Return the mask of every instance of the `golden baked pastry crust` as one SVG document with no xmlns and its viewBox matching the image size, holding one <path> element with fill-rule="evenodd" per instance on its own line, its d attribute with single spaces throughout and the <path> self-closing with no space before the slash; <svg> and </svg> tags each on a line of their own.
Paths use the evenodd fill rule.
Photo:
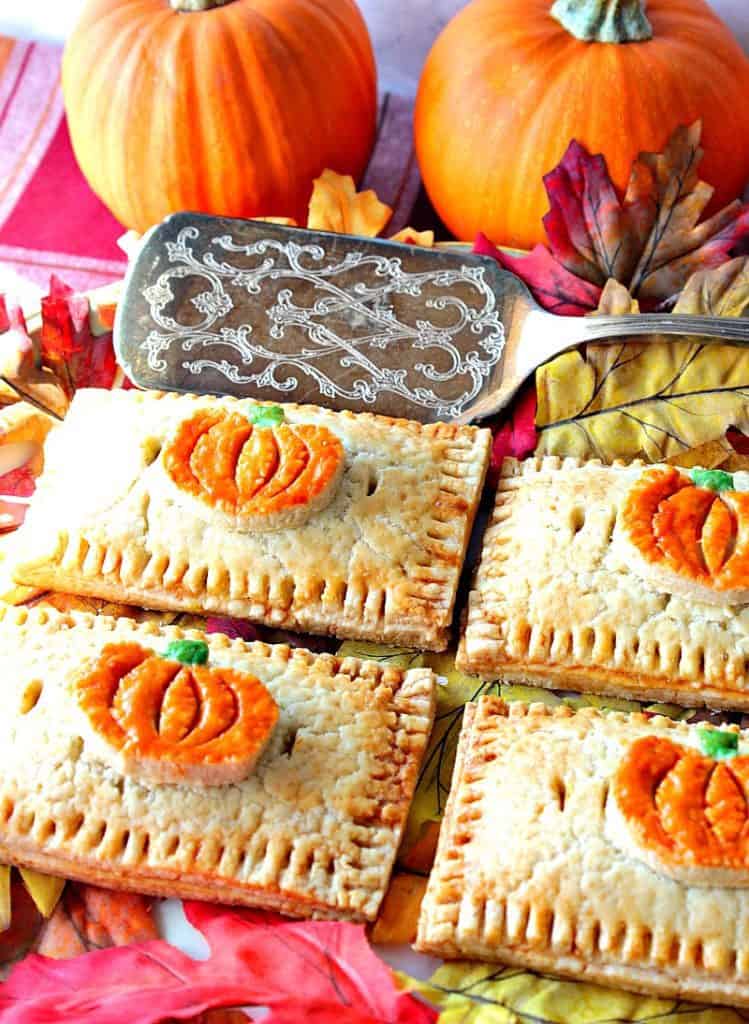
<svg viewBox="0 0 749 1024">
<path fill-rule="evenodd" d="M 180 422 L 204 408 L 232 411 L 243 406 L 238 400 L 150 393 L 79 391 L 63 424 L 52 432 L 47 444 L 46 467 L 24 528 L 19 531 L 15 577 L 25 584 L 158 608 L 225 614 L 309 632 L 400 643 L 438 650 L 446 646 L 459 577 L 489 458 L 490 431 L 445 424 L 426 425 L 365 414 L 337 413 L 311 406 L 284 406 L 286 422 L 325 425 L 343 442 L 347 460 L 334 497 L 326 508 L 314 512 L 304 524 L 265 533 L 232 529 L 221 515 L 213 523 L 188 495 L 183 499 L 164 469 L 161 450 Z"/>
<path fill-rule="evenodd" d="M 11 609 L 0 624 L 0 671 L 3 681 L 4 712 L 0 721 L 0 860 L 96 884 L 151 893 L 265 907 L 293 915 L 367 920 L 374 919 L 389 879 L 434 713 L 434 676 L 429 669 L 400 669 L 260 643 L 248 644 L 219 635 L 86 615 L 64 615 L 44 609 Z M 110 643 L 134 642 L 161 652 L 169 642 L 186 637 L 207 640 L 211 664 L 251 673 L 265 684 L 280 708 L 279 722 L 252 774 L 242 783 L 211 788 L 161 784 L 122 777 L 85 744 L 70 683 L 81 665 Z"/>
<path fill-rule="evenodd" d="M 517 679 L 545 686 L 694 705 L 749 709 L 749 607 L 721 607 L 699 601 L 692 592 L 666 593 L 638 572 L 630 551 L 619 536 L 618 516 L 629 488 L 643 471 L 642 463 L 608 465 L 548 457 L 523 461 L 505 460 L 491 523 L 485 535 L 481 560 L 470 596 L 457 662 L 462 670 L 489 678 Z"/>
<path fill-rule="evenodd" d="M 467 706 L 451 790 L 441 831 L 436 861 L 421 910 L 417 949 L 440 956 L 487 959 L 664 996 L 749 1007 L 749 890 L 694 886 L 673 880 L 619 849 L 608 828 L 611 780 L 630 743 L 645 735 L 663 735 L 678 743 L 694 744 L 696 727 L 662 718 L 535 705 L 505 704 L 494 696 Z"/>
</svg>

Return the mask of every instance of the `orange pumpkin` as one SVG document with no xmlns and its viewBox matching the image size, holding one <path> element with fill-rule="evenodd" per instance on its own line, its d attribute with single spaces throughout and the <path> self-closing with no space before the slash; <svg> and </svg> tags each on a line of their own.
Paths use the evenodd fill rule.
<svg viewBox="0 0 749 1024">
<path fill-rule="evenodd" d="M 557 165 L 572 138 L 578 140 L 592 153 L 603 153 L 616 187 L 625 189 L 632 161 L 641 150 L 659 152 L 677 125 L 703 120 L 701 176 L 716 189 L 713 208 L 740 195 L 749 175 L 749 63 L 732 35 L 703 0 L 648 0 L 646 18 L 641 0 L 556 0 L 552 17 L 552 0 L 472 0 L 445 28 L 428 57 L 419 86 L 415 119 L 417 153 L 426 190 L 442 219 L 457 237 L 472 240 L 480 229 L 497 242 L 527 248 L 546 239 L 541 219 L 549 207 L 541 177 Z M 593 40 L 609 37 L 618 41 L 583 41 L 574 32 Z"/>
<path fill-rule="evenodd" d="M 749 492 L 698 486 L 692 479 L 674 467 L 659 467 L 644 472 L 628 492 L 621 512 L 621 524 L 625 539 L 634 547 L 646 566 L 672 574 L 696 588 L 697 595 L 709 600 L 717 594 L 729 599 L 743 600 L 749 584 Z M 728 474 L 717 474 L 729 479 Z"/>
<path fill-rule="evenodd" d="M 188 664 L 155 654 L 134 642 L 106 645 L 92 670 L 81 675 L 75 682 L 76 700 L 88 719 L 94 742 L 124 774 L 160 782 L 211 785 L 239 782 L 249 774 L 266 744 L 278 717 L 278 708 L 265 687 L 252 675 L 201 664 Z"/>
<path fill-rule="evenodd" d="M 313 180 L 327 167 L 358 178 L 366 166 L 374 140 L 377 104 L 375 64 L 367 29 L 354 0 L 89 0 L 65 47 L 62 72 L 63 90 L 72 142 L 79 163 L 92 188 L 125 226 L 142 232 L 172 212 L 187 209 L 231 216 L 282 215 L 304 222 Z"/>
<path fill-rule="evenodd" d="M 662 737 L 646 736 L 634 742 L 623 759 L 614 778 L 612 790 L 615 801 L 637 845 L 672 867 L 749 869 L 749 814 L 746 806 L 749 793 L 749 757 L 737 757 L 721 762 Z"/>
<path fill-rule="evenodd" d="M 217 510 L 236 520 L 238 525 L 260 529 L 297 524 L 330 500 L 343 470 L 344 450 L 340 440 L 325 427 L 308 424 L 289 425 L 284 423 L 271 427 L 256 427 L 244 415 L 212 410 L 201 410 L 181 423 L 163 452 L 164 466 L 173 483 L 183 492 L 197 498 L 209 511 Z"/>
</svg>

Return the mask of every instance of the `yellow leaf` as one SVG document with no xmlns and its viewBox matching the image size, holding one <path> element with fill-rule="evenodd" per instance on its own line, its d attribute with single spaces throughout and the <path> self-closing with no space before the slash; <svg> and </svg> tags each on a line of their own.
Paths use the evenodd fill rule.
<svg viewBox="0 0 749 1024">
<path fill-rule="evenodd" d="M 521 701 L 527 703 L 539 702 L 549 706 L 555 706 L 563 703 L 562 698 L 558 697 L 553 691 L 537 687 L 520 684 L 500 684 L 499 689 L 500 696 L 507 701 Z"/>
<path fill-rule="evenodd" d="M 338 657 L 350 657 L 359 659 L 376 661 L 404 669 L 424 666 L 424 657 L 420 652 L 407 648 L 364 642 L 346 641 L 338 648 Z"/>
<path fill-rule="evenodd" d="M 726 438 L 719 438 L 702 444 L 669 457 L 666 461 L 670 464 L 685 468 L 701 467 L 706 468 L 717 468 L 722 467 L 736 454 Z"/>
<path fill-rule="evenodd" d="M 427 882 L 427 877 L 409 873 L 401 872 L 393 875 L 371 934 L 371 940 L 376 943 L 394 945 L 411 943 L 415 940 L 419 913 Z"/>
<path fill-rule="evenodd" d="M 379 234 L 386 225 L 392 214 L 391 208 L 380 201 L 373 190 L 357 193 L 353 178 L 327 169 L 315 180 L 309 206 L 308 229 L 321 230 L 373 237 Z"/>
<path fill-rule="evenodd" d="M 538 407 L 536 421 L 540 433 L 537 454 L 601 458 L 605 461 L 640 457 L 652 462 L 674 457 L 683 451 L 723 437 L 730 426 L 745 430 L 749 424 L 749 348 L 690 340 L 658 340 L 607 345 L 593 344 L 563 355 L 537 371 Z M 675 313 L 738 316 L 749 306 L 749 257 L 739 257 L 715 269 L 697 271 L 688 281 L 674 309 Z M 609 281 L 601 301 L 605 312 L 626 312 L 627 290 Z"/>
<path fill-rule="evenodd" d="M 484 682 L 476 677 L 463 674 L 455 668 L 453 653 L 423 655 L 423 664 L 433 669 L 439 680 L 435 721 L 406 826 L 400 857 L 401 861 L 413 866 L 413 860 L 409 860 L 409 854 L 415 845 L 421 842 L 420 852 L 421 858 L 426 847 L 425 839 L 437 835 L 427 827 L 441 818 L 449 790 L 465 703 L 485 693 L 498 693 L 497 683 Z M 427 870 L 429 866 L 421 860 L 420 869 Z"/>
<path fill-rule="evenodd" d="M 266 216 L 264 217 L 258 217 L 253 219 L 277 225 L 291 227 L 298 227 L 297 221 L 292 218 L 276 216 Z"/>
<path fill-rule="evenodd" d="M 27 889 L 40 913 L 46 918 L 50 917 L 56 907 L 66 883 L 65 879 L 58 878 L 44 874 L 25 868 L 19 868 L 19 872 Z"/>
<path fill-rule="evenodd" d="M 613 278 L 609 278 L 606 283 L 601 293 L 598 306 L 594 314 L 589 315 L 622 315 L 639 313 L 639 304 L 637 299 L 633 298 L 626 286 Z"/>
<path fill-rule="evenodd" d="M 423 247 L 432 248 L 434 245 L 434 231 L 428 230 L 419 232 L 410 227 L 406 227 L 394 235 L 390 236 L 390 241 L 405 243 Z"/>
<path fill-rule="evenodd" d="M 728 1008 L 700 1008 L 678 1002 L 631 994 L 586 983 L 558 980 L 515 968 L 471 962 L 458 962 L 442 965 L 426 983 L 399 976 L 399 983 L 408 990 L 418 992 L 441 1009 L 440 1024 L 520 1024 L 527 1021 L 544 1024 L 604 1024 L 647 1021 L 651 1024 L 738 1024 L 744 1019 L 737 1012 Z"/>
<path fill-rule="evenodd" d="M 11 921 L 11 901 L 10 878 L 11 868 L 4 865 L 0 865 L 0 932 L 4 932 L 10 927 Z"/>
</svg>

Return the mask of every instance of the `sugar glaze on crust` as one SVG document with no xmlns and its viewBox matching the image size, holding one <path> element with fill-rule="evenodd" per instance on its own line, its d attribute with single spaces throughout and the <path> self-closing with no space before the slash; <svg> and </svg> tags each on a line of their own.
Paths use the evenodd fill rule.
<svg viewBox="0 0 749 1024">
<path fill-rule="evenodd" d="M 669 594 L 642 575 L 633 563 L 631 547 L 622 543 L 618 519 L 626 494 L 643 471 L 643 463 L 603 465 L 599 462 L 547 457 L 524 460 L 505 459 L 491 522 L 485 534 L 481 560 L 469 599 L 457 664 L 462 670 L 484 676 L 613 695 L 707 706 L 749 709 L 749 607 L 718 606 L 700 601 L 693 588 Z"/>
<path fill-rule="evenodd" d="M 293 915 L 364 920 L 374 919 L 388 882 L 434 714 L 434 677 L 430 669 L 401 670 L 358 660 L 230 639 L 222 635 L 80 614 L 65 615 L 44 609 L 9 609 L 0 625 L 0 667 L 5 711 L 0 722 L 0 860 L 95 884 L 151 893 L 265 907 Z M 145 782 L 122 776 L 87 747 L 70 684 L 79 667 L 110 643 L 137 643 L 157 651 L 180 638 L 206 639 L 212 664 L 255 675 L 270 690 L 281 714 L 268 746 L 249 777 L 241 783 L 210 788 Z"/>
<path fill-rule="evenodd" d="M 88 390 L 78 392 L 64 423 L 52 432 L 45 451 L 45 470 L 24 528 L 19 533 L 15 576 L 27 584 L 157 608 L 226 614 L 308 632 L 400 643 L 438 651 L 446 646 L 460 571 L 488 463 L 490 432 L 448 424 L 426 425 L 367 414 L 337 413 L 312 406 L 284 406 L 286 423 L 325 426 L 344 444 L 346 464 L 329 505 L 312 513 L 306 522 L 264 533 L 232 528 L 223 513 L 209 521 L 190 495 L 182 497 L 163 467 L 162 449 L 178 423 L 204 409 L 230 412 L 243 408 L 236 399 Z"/>
<path fill-rule="evenodd" d="M 664 718 L 519 704 L 507 705 L 496 697 L 485 697 L 466 709 L 452 786 L 441 831 L 436 861 L 421 910 L 417 949 L 447 958 L 475 958 L 496 961 L 667 997 L 749 1007 L 749 889 L 701 887 L 673 880 L 620 847 L 618 836 L 610 830 L 611 779 L 631 743 L 644 735 L 660 735 L 680 744 L 694 745 L 696 728 Z"/>
</svg>

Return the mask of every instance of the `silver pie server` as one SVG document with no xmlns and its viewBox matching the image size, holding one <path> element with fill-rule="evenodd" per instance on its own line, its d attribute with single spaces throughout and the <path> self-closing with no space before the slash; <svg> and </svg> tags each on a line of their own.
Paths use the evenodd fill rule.
<svg viewBox="0 0 749 1024">
<path fill-rule="evenodd" d="M 541 310 L 522 281 L 489 258 L 469 253 L 430 250 L 391 242 L 190 213 L 175 213 L 149 232 L 128 271 L 115 323 L 115 347 L 120 364 L 135 383 L 146 388 L 229 395 L 269 401 L 311 402 L 337 409 L 363 410 L 428 422 L 443 420 L 465 423 L 500 412 L 537 367 L 567 350 L 589 341 L 610 342 L 643 335 L 690 335 L 749 344 L 749 320 L 666 314 L 579 317 L 560 317 Z"/>
</svg>

